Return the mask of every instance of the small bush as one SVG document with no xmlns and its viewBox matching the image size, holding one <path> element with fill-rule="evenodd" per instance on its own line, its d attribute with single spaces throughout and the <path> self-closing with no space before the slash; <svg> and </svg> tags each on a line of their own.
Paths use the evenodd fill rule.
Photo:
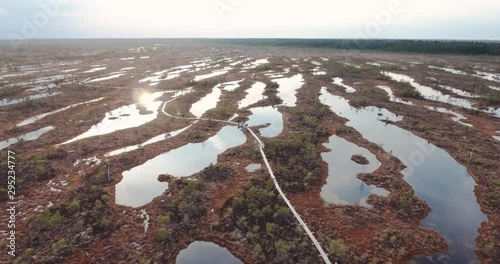
<svg viewBox="0 0 500 264">
<path fill-rule="evenodd" d="M 493 95 L 489 95 L 481 98 L 481 102 L 485 105 L 489 106 L 500 107 L 500 94 L 497 93 Z"/>
<path fill-rule="evenodd" d="M 201 131 L 197 130 L 190 130 L 186 135 L 189 141 L 193 143 L 198 143 L 202 141 L 203 141 L 204 137 L 203 133 Z"/>
<path fill-rule="evenodd" d="M 53 255 L 60 256 L 66 256 L 70 254 L 72 250 L 72 242 L 69 240 L 65 238 L 62 238 L 62 239 L 51 245 L 51 247 Z"/>
<path fill-rule="evenodd" d="M 76 198 L 75 198 L 68 204 L 69 203 L 64 203 L 59 206 L 64 216 L 65 215 L 72 215 L 76 213 L 80 210 L 80 200 Z"/>
<path fill-rule="evenodd" d="M 266 233 L 271 235 L 274 231 L 276 228 L 276 224 L 272 223 L 266 223 Z"/>
<path fill-rule="evenodd" d="M 331 240 L 329 246 L 329 251 L 333 258 L 339 260 L 337 259 L 342 259 L 346 254 L 346 248 L 342 240 Z"/>
<path fill-rule="evenodd" d="M 110 221 L 108 218 L 109 217 L 104 216 L 99 223 L 99 228 L 104 230 L 105 229 L 109 226 L 111 222 Z"/>
<path fill-rule="evenodd" d="M 109 202 L 110 198 L 108 195 L 104 194 L 102 195 L 100 200 L 104 203 L 107 204 Z"/>
<path fill-rule="evenodd" d="M 266 90 L 269 89 L 270 89 L 274 90 L 279 88 L 281 86 L 276 82 L 272 81 L 267 83 L 266 84 Z"/>
<path fill-rule="evenodd" d="M 202 173 L 206 179 L 213 181 L 222 181 L 226 180 L 234 174 L 234 171 L 229 167 L 222 165 L 217 164 L 217 165 L 210 164 L 210 166 L 206 168 L 202 171 Z"/>
<path fill-rule="evenodd" d="M 5 97 L 10 97 L 14 96 L 19 93 L 22 92 L 23 88 L 19 86 L 3 86 L 5 87 L 0 87 L 0 97 L 7 98 Z"/>
<path fill-rule="evenodd" d="M 262 246 L 260 244 L 256 244 L 253 249 L 253 254 L 258 256 L 258 255 L 262 254 Z"/>
<path fill-rule="evenodd" d="M 157 222 L 161 225 L 165 225 L 169 223 L 170 221 L 170 217 L 171 219 L 170 215 L 162 215 L 164 216 L 159 216 L 157 221 L 159 221 Z"/>
<path fill-rule="evenodd" d="M 414 88 L 411 84 L 407 83 L 402 83 L 401 87 L 397 90 L 396 94 L 401 97 L 413 98 L 417 99 L 421 99 L 422 97 L 422 96 L 419 91 Z"/>
<path fill-rule="evenodd" d="M 276 213 L 276 219 L 279 221 L 284 221 L 288 219 L 291 215 L 291 212 L 289 208 L 285 207 L 279 207 L 279 208 Z"/>
<path fill-rule="evenodd" d="M 157 235 L 156 235 L 159 240 L 166 240 L 170 235 L 170 231 L 166 228 L 163 227 L 158 230 Z"/>
<path fill-rule="evenodd" d="M 40 224 L 45 227 L 54 227 L 62 223 L 62 218 L 60 213 L 58 209 L 56 212 L 57 213 L 51 214 L 51 213 L 49 209 L 46 209 L 38 220 L 39 224 Z"/>
<path fill-rule="evenodd" d="M 271 67 L 268 65 L 260 65 L 254 70 L 259 71 L 266 71 L 271 70 Z"/>
<path fill-rule="evenodd" d="M 196 82 L 192 81 L 191 85 L 197 88 L 210 88 L 214 87 L 219 84 L 223 82 L 221 78 L 218 78 L 215 77 L 211 78 L 203 80 Z"/>
<path fill-rule="evenodd" d="M 391 80 L 390 77 L 387 76 L 383 74 L 379 71 L 378 70 L 375 74 L 375 79 L 385 81 L 389 81 Z"/>
</svg>

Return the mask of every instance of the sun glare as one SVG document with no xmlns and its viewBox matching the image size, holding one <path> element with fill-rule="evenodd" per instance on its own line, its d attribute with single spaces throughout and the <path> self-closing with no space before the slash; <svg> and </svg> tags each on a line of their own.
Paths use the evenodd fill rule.
<svg viewBox="0 0 500 264">
<path fill-rule="evenodd" d="M 151 93 L 150 93 L 145 92 L 141 94 L 139 98 L 139 103 L 144 106 L 146 106 L 150 105 L 154 102 L 154 98 L 155 99 Z"/>
</svg>

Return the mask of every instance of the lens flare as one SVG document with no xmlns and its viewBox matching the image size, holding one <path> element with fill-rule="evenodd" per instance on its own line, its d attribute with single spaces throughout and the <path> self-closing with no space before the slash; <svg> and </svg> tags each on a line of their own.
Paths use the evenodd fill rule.
<svg viewBox="0 0 500 264">
<path fill-rule="evenodd" d="M 147 93 L 145 92 L 141 94 L 139 98 L 139 103 L 144 106 L 148 106 L 152 104 L 153 103 L 155 99 L 153 95 L 151 93 Z"/>
</svg>

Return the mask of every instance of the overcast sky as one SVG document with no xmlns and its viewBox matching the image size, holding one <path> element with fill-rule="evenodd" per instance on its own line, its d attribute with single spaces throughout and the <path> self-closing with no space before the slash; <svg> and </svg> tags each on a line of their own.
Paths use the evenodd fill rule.
<svg viewBox="0 0 500 264">
<path fill-rule="evenodd" d="M 0 39 L 19 38 L 144 38 L 195 37 L 239 37 L 314 38 L 401 38 L 424 39 L 483 39 L 500 40 L 500 0 L 352 0 L 348 1 L 320 0 L 149 0 L 0 0 Z"/>
</svg>

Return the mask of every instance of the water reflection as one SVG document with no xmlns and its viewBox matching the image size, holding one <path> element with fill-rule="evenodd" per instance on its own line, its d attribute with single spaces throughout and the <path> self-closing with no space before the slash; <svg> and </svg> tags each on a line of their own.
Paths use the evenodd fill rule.
<svg viewBox="0 0 500 264">
<path fill-rule="evenodd" d="M 191 244 L 185 249 L 180 252 L 176 259 L 176 264 L 243 264 L 243 262 L 238 259 L 234 256 L 225 248 L 223 248 L 211 242 L 196 241 Z"/>
<path fill-rule="evenodd" d="M 215 108 L 220 100 L 221 93 L 222 95 L 221 89 L 216 86 L 212 90 L 212 92 L 201 99 L 197 102 L 193 104 L 190 110 L 190 111 L 195 117 L 200 118 L 209 110 Z"/>
<path fill-rule="evenodd" d="M 265 84 L 261 82 L 256 82 L 256 83 L 252 85 L 252 87 L 246 90 L 247 95 L 244 99 L 239 102 L 238 103 L 238 108 L 241 109 L 256 103 L 268 97 L 263 95 L 263 94 L 265 90 L 266 84 Z"/>
<path fill-rule="evenodd" d="M 413 102 L 409 101 L 403 100 L 395 96 L 391 88 L 387 86 L 383 86 L 381 85 L 376 87 L 379 88 L 383 90 L 387 93 L 389 97 L 391 102 L 395 102 L 404 104 L 409 105 L 413 105 Z"/>
<path fill-rule="evenodd" d="M 478 259 L 474 251 L 475 239 L 482 221 L 487 219 L 481 211 L 474 194 L 475 183 L 471 176 L 467 173 L 467 169 L 450 156 L 447 152 L 431 144 L 426 140 L 416 136 L 412 133 L 396 126 L 380 122 L 379 114 L 390 119 L 398 119 L 397 116 L 384 109 L 369 107 L 356 110 L 351 107 L 346 99 L 332 94 L 322 87 L 320 99 L 323 103 L 329 106 L 334 113 L 350 120 L 347 124 L 359 131 L 368 140 L 381 146 L 387 153 L 391 153 L 402 161 L 408 167 L 402 171 L 406 181 L 412 186 L 418 197 L 423 198 L 432 209 L 430 213 L 422 222 L 423 226 L 433 228 L 445 238 L 449 245 L 449 250 L 446 255 L 449 259 L 449 263 L 467 263 Z"/>
<path fill-rule="evenodd" d="M 123 173 L 123 178 L 121 182 L 116 185 L 116 203 L 118 204 L 136 207 L 144 205 L 152 201 L 156 197 L 161 195 L 167 188 L 168 184 L 157 181 L 157 175 L 166 173 L 176 177 L 186 177 L 198 172 L 209 166 L 211 163 L 216 164 L 218 155 L 229 149 L 246 143 L 246 136 L 237 127 L 227 126 L 220 130 L 216 135 L 201 143 L 191 143 L 160 155 L 150 160 L 143 164 Z"/>
<path fill-rule="evenodd" d="M 74 104 L 57 110 L 50 112 L 41 114 L 27 119 L 19 123 L 17 126 L 23 126 L 31 124 L 47 116 L 61 112 L 69 109 L 75 107 L 82 105 L 100 101 L 101 100 L 105 98 L 99 98 L 97 99 L 91 100 L 84 102 Z"/>
<path fill-rule="evenodd" d="M 48 92 L 50 93 L 45 93 L 32 95 L 27 97 L 16 99 L 8 99 L 10 98 L 0 100 L 0 106 L 5 106 L 17 104 L 33 100 L 50 97 L 59 95 L 62 93 L 60 92 Z"/>
<path fill-rule="evenodd" d="M 121 107 L 105 114 L 105 118 L 101 122 L 94 126 L 86 132 L 62 144 L 68 144 L 86 138 L 109 134 L 113 132 L 143 125 L 154 120 L 158 115 L 159 108 L 162 103 L 161 101 L 154 101 L 166 92 L 158 92 L 148 96 L 149 101 L 146 105 L 134 104 Z M 146 110 L 146 113 L 140 110 Z"/>
<path fill-rule="evenodd" d="M 321 197 L 326 201 L 335 204 L 359 204 L 362 206 L 370 208 L 371 206 L 366 202 L 369 195 L 374 194 L 385 196 L 390 195 L 387 190 L 366 184 L 357 178 L 358 173 L 371 173 L 378 169 L 381 165 L 374 155 L 366 149 L 358 146 L 344 139 L 334 135 L 329 139 L 329 143 L 323 145 L 332 151 L 321 154 L 323 160 L 328 163 L 328 167 L 329 175 L 327 179 L 327 184 L 322 188 Z M 351 160 L 352 155 L 362 155 L 367 158 L 370 163 L 367 165 L 360 165 Z"/>
<path fill-rule="evenodd" d="M 190 126 L 174 131 L 154 137 L 143 143 L 132 146 L 130 146 L 113 151 L 110 152 L 104 155 L 107 157 L 115 156 L 130 152 L 139 149 L 148 145 L 156 143 L 165 140 L 175 137 L 182 133 L 191 127 L 191 124 Z"/>
<path fill-rule="evenodd" d="M 469 127 L 473 127 L 473 125 L 471 124 L 465 123 L 461 121 L 463 120 L 467 120 L 467 118 L 461 114 L 455 112 L 447 109 L 445 108 L 440 108 L 428 106 L 426 106 L 427 109 L 438 112 L 442 113 L 449 114 L 453 115 L 452 120 L 462 125 Z"/>
<path fill-rule="evenodd" d="M 356 89 L 343 83 L 343 79 L 339 77 L 335 77 L 337 78 L 333 78 L 333 84 L 337 85 L 344 88 L 347 93 L 355 93 L 356 91 Z"/>
<path fill-rule="evenodd" d="M 444 94 L 439 91 L 435 90 L 432 88 L 427 86 L 421 85 L 414 80 L 414 79 L 410 77 L 405 75 L 387 72 L 381 72 L 385 75 L 389 77 L 393 80 L 399 82 L 407 82 L 417 90 L 418 90 L 425 99 L 446 103 L 457 106 L 462 107 L 469 109 L 475 109 L 470 101 L 464 99 L 456 98 Z"/>
<path fill-rule="evenodd" d="M 16 138 L 11 138 L 7 140 L 0 142 L 0 150 L 4 149 L 8 147 L 21 141 L 33 141 L 37 139 L 43 135 L 44 134 L 56 128 L 52 127 L 54 126 L 49 126 L 38 130 L 28 133 Z"/>
<path fill-rule="evenodd" d="M 268 137 L 269 138 L 278 136 L 283 130 L 283 117 L 281 113 L 275 108 L 270 106 L 266 107 L 253 108 L 249 110 L 253 113 L 249 117 L 249 121 L 246 123 L 250 126 L 258 126 L 265 125 L 270 124 L 263 128 L 259 129 L 260 134 L 264 137 Z"/>
<path fill-rule="evenodd" d="M 226 74 L 232 68 L 227 68 L 229 69 L 215 71 L 209 74 L 201 75 L 196 76 L 194 80 L 195 81 L 197 82 L 200 81 L 210 78 Z"/>
<path fill-rule="evenodd" d="M 241 86 L 238 84 L 244 80 L 243 78 L 242 80 L 234 81 L 223 83 L 217 86 L 222 89 L 228 92 L 232 92 L 239 88 Z"/>
<path fill-rule="evenodd" d="M 304 81 L 303 76 L 300 74 L 287 78 L 282 78 L 272 80 L 279 84 L 278 92 L 277 96 L 281 98 L 284 106 L 295 107 L 297 101 L 296 94 L 298 89 L 302 88 Z"/>
<path fill-rule="evenodd" d="M 246 171 L 252 173 L 250 172 L 254 172 L 260 169 L 261 169 L 262 165 L 260 164 L 251 164 L 246 167 L 245 168 Z"/>
</svg>

